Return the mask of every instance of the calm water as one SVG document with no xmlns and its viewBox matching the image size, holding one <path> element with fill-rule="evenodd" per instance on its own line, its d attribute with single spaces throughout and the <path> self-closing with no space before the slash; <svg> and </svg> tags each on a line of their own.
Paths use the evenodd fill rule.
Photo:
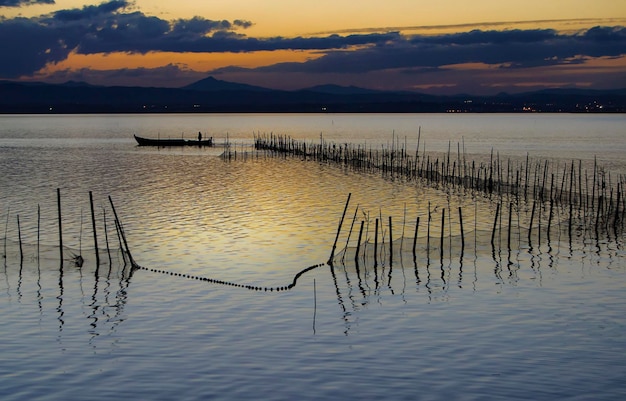
<svg viewBox="0 0 626 401">
<path fill-rule="evenodd" d="M 254 153 L 243 156 L 255 134 L 287 134 L 298 140 L 348 142 L 370 147 L 401 146 L 414 152 L 418 144 L 429 152 L 463 151 L 476 160 L 488 158 L 492 150 L 502 157 L 547 159 L 563 164 L 579 159 L 590 169 L 595 159 L 614 175 L 626 173 L 626 116 L 620 115 L 97 115 L 93 116 L 0 116 L 0 235 L 4 265 L 0 270 L 0 395 L 4 400 L 207 399 L 550 399 L 624 399 L 626 371 L 626 258 L 622 238 L 597 241 L 562 236 L 531 248 L 518 239 L 519 246 L 493 253 L 485 244 L 493 219 L 493 201 L 479 196 L 449 193 L 417 184 L 291 158 L 273 158 Z M 357 221 L 394 217 L 393 239 L 412 236 L 416 217 L 427 220 L 429 203 L 432 210 L 464 208 L 468 246 L 459 254 L 458 237 L 451 238 L 443 259 L 437 251 L 425 253 L 426 233 L 422 222 L 418 257 L 413 261 L 409 241 L 395 244 L 394 257 L 374 266 L 369 259 L 356 265 L 350 256 L 330 267 L 326 265 L 348 193 L 352 193 L 348 225 L 359 204 Z M 156 149 L 136 147 L 132 135 L 194 138 L 199 130 L 222 144 L 227 138 L 239 151 L 237 159 L 220 159 L 222 149 Z M 114 200 L 136 262 L 145 267 L 130 274 L 119 253 L 108 196 Z M 59 264 L 56 188 L 62 193 L 64 265 Z M 96 266 L 88 192 L 93 191 L 101 262 Z M 319 266 L 299 276 L 295 287 L 286 291 L 256 291 L 238 286 L 285 288 L 299 271 L 311 266 Z M 86 261 L 81 269 L 71 265 L 72 254 L 82 254 Z M 105 218 L 111 253 L 106 251 Z M 343 249 L 348 238 L 341 236 L 338 248 Z M 237 284 L 225 285 L 196 277 Z M 24 258 L 20 263 L 19 234 Z"/>
</svg>

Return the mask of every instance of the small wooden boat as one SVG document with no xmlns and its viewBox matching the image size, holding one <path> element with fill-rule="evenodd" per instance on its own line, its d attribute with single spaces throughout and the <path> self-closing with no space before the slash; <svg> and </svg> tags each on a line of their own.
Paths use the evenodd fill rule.
<svg viewBox="0 0 626 401">
<path fill-rule="evenodd" d="M 150 146 L 167 147 L 186 146 L 213 147 L 213 138 L 211 137 L 207 139 L 201 140 L 174 139 L 159 139 L 145 138 L 134 135 L 134 137 L 138 144 L 138 146 Z"/>
</svg>

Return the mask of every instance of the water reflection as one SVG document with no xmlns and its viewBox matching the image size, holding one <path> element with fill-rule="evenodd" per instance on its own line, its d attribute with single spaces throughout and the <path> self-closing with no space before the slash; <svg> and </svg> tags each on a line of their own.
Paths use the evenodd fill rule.
<svg viewBox="0 0 626 401">
<path fill-rule="evenodd" d="M 488 232 L 479 232 L 471 249 L 461 246 L 461 240 L 457 237 L 448 238 L 445 246 L 452 246 L 444 253 L 427 238 L 405 238 L 381 245 L 377 253 L 394 253 L 380 260 L 375 259 L 374 245 L 370 243 L 365 248 L 369 250 L 355 258 L 357 248 L 345 248 L 336 258 L 337 263 L 330 268 L 337 297 L 348 332 L 356 316 L 374 302 L 382 303 L 388 298 L 401 298 L 403 303 L 420 303 L 449 302 L 450 298 L 489 291 L 495 286 L 501 292 L 508 288 L 535 286 L 541 287 L 546 273 L 553 279 L 563 272 L 563 279 L 568 281 L 567 274 L 572 272 L 571 265 L 562 260 L 582 260 L 584 264 L 597 268 L 608 269 L 619 265 L 623 270 L 625 253 L 621 250 L 621 241 L 604 243 L 579 241 L 558 242 L 553 240 L 540 247 L 525 246 L 503 249 L 492 246 Z M 417 252 L 413 253 L 409 244 L 417 242 Z"/>
<path fill-rule="evenodd" d="M 93 260 L 88 260 L 81 266 L 77 266 L 71 257 L 66 257 L 60 265 L 54 256 L 59 252 L 55 247 L 24 245 L 25 250 L 38 253 L 27 253 L 27 258 L 19 259 L 14 245 L 9 242 L 2 272 L 5 286 L 4 297 L 9 305 L 14 299 L 20 306 L 20 314 L 24 316 L 36 315 L 40 326 L 53 315 L 57 323 L 58 341 L 62 343 L 66 324 L 84 326 L 84 330 L 91 336 L 90 341 L 97 336 L 115 333 L 118 325 L 125 320 L 124 310 L 128 296 L 127 290 L 131 281 L 133 270 L 120 252 L 111 255 L 110 263 L 97 265 Z M 65 249 L 63 254 L 70 255 L 79 250 Z M 36 307 L 32 312 L 27 311 L 31 307 Z"/>
<path fill-rule="evenodd" d="M 359 206 L 351 213 L 352 221 L 342 232 L 343 216 L 335 239 L 341 250 L 333 248 L 329 262 L 303 267 L 293 262 L 297 257 L 292 257 L 278 276 L 260 260 L 254 260 L 256 278 L 250 279 L 249 271 L 239 268 L 229 269 L 238 259 L 247 257 L 242 251 L 227 258 L 229 262 L 220 267 L 185 264 L 185 258 L 178 259 L 176 255 L 194 254 L 200 261 L 215 258 L 215 248 L 202 249 L 197 243 L 187 250 L 177 247 L 176 254 L 156 259 L 164 265 L 156 265 L 155 258 L 141 259 L 149 253 L 140 250 L 136 262 L 119 249 L 129 249 L 122 227 L 116 224 L 118 236 L 116 248 L 109 247 L 105 210 L 98 220 L 104 221 L 104 229 L 107 257 L 100 263 L 92 259 L 96 249 L 63 249 L 63 263 L 58 264 L 58 247 L 23 242 L 18 220 L 17 241 L 7 241 L 6 234 L 15 237 L 15 228 L 5 229 L 4 280 L 9 304 L 15 297 L 20 305 L 34 305 L 41 324 L 53 309 L 58 330 L 58 342 L 63 344 L 67 325 L 77 325 L 89 336 L 88 343 L 94 346 L 97 338 L 115 333 L 119 325 L 126 320 L 125 307 L 128 301 L 130 283 L 136 273 L 165 275 L 179 281 L 173 288 L 185 288 L 184 280 L 198 281 L 210 286 L 228 287 L 234 291 L 261 292 L 297 292 L 292 299 L 296 300 L 303 295 L 296 288 L 306 275 L 328 275 L 326 282 L 331 283 L 345 334 L 349 334 L 355 322 L 373 305 L 397 304 L 446 303 L 453 299 L 496 289 L 498 295 L 518 287 L 543 285 L 544 278 L 559 275 L 559 263 L 564 259 L 580 260 L 601 267 L 623 266 L 622 235 L 610 237 L 576 219 L 578 230 L 570 230 L 572 219 L 546 218 L 553 226 L 546 225 L 544 214 L 556 211 L 543 209 L 537 212 L 537 225 L 533 227 L 528 205 L 508 203 L 508 221 L 503 224 L 498 201 L 494 220 L 492 199 L 475 197 L 464 229 L 460 201 L 449 195 L 444 204 L 428 201 L 426 211 L 416 215 L 414 229 L 408 226 L 406 203 L 403 209 L 400 227 L 390 215 L 383 219 L 382 208 L 373 213 Z M 180 232 L 169 239 L 167 227 L 161 234 L 144 239 L 142 245 L 158 247 L 186 234 Z M 243 238 L 261 236 L 264 245 L 275 243 L 263 230 L 249 228 Z M 321 239 L 307 247 L 319 255 L 330 249 L 320 249 Z M 239 233 L 225 230 L 223 243 Z M 254 221 L 254 213 L 241 211 L 249 221 Z M 290 228 L 282 225 L 279 232 L 290 235 Z M 83 216 L 77 242 L 81 245 Z M 279 285 L 267 285 L 277 279 L 281 281 Z M 449 211 L 458 209 L 458 219 Z M 270 260 L 275 264 L 281 259 L 275 257 Z M 135 216 L 135 225 L 143 221 Z M 150 231 L 139 227 L 138 232 Z M 348 210 L 349 196 L 344 211 Z M 212 221 L 216 227 L 220 221 Z"/>
<path fill-rule="evenodd" d="M 451 299 L 491 291 L 495 288 L 501 293 L 517 287 L 543 286 L 544 277 L 554 278 L 560 274 L 559 262 L 562 258 L 580 260 L 589 267 L 588 275 L 595 268 L 611 269 L 615 266 L 623 268 L 625 255 L 620 241 L 552 241 L 540 246 L 523 246 L 504 249 L 493 247 L 489 231 L 468 234 L 467 239 L 473 237 L 473 244 L 466 244 L 463 238 L 453 235 L 437 241 L 424 237 L 405 237 L 377 245 L 367 241 L 359 247 L 344 247 L 330 263 L 319 263 L 299 270 L 294 265 L 291 279 L 278 286 L 253 285 L 245 283 L 245 278 L 230 281 L 201 275 L 194 272 L 174 271 L 157 267 L 134 266 L 128 262 L 120 250 L 109 251 L 109 263 L 94 264 L 91 250 L 83 250 L 86 257 L 85 263 L 80 267 L 68 256 L 60 266 L 55 260 L 56 248 L 47 246 L 38 249 L 33 245 L 25 244 L 26 258 L 20 258 L 17 243 L 8 242 L 8 249 L 2 270 L 5 286 L 4 296 L 9 304 L 15 299 L 23 308 L 34 307 L 30 315 L 37 315 L 40 324 L 54 311 L 57 327 L 59 344 L 63 344 L 65 327 L 79 325 L 88 336 L 88 343 L 96 347 L 95 340 L 101 336 L 112 335 L 127 318 L 125 308 L 128 302 L 130 284 L 138 275 L 153 274 L 166 275 L 179 282 L 175 288 L 184 288 L 180 280 L 200 281 L 212 286 L 230 287 L 232 291 L 283 292 L 297 292 L 298 284 L 309 275 L 322 278 L 328 273 L 325 282 L 331 284 L 346 336 L 360 317 L 373 304 L 381 305 L 400 302 L 405 305 L 428 303 L 448 303 Z M 65 249 L 65 255 L 71 255 L 79 250 Z"/>
</svg>

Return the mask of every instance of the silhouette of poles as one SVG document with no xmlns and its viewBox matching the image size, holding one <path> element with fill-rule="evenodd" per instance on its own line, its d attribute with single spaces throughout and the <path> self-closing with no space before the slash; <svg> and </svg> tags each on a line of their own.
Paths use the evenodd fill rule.
<svg viewBox="0 0 626 401">
<path fill-rule="evenodd" d="M 496 210 L 494 222 L 492 232 L 491 238 L 491 242 L 492 248 L 495 248 L 494 240 L 495 238 L 495 231 L 496 233 L 498 219 L 500 207 L 500 203 L 499 202 L 496 206 Z"/>
<path fill-rule="evenodd" d="M 440 259 L 443 260 L 444 252 L 444 242 L 445 222 L 445 208 L 443 208 L 442 211 L 442 222 L 441 226 L 440 245 Z"/>
<path fill-rule="evenodd" d="M 109 200 L 114 214 L 116 224 L 118 228 L 121 239 L 123 241 L 126 253 L 127 253 L 132 266 L 134 267 L 137 266 L 130 252 L 123 228 L 117 215 L 115 207 L 112 200 L 111 196 L 109 196 Z"/>
<path fill-rule="evenodd" d="M 392 225 L 392 218 L 393 217 L 389 216 L 389 240 L 390 260 L 390 266 L 392 265 L 393 257 L 393 244 Z"/>
<path fill-rule="evenodd" d="M 23 260 L 23 255 L 22 240 L 20 223 L 19 214 L 17 216 L 18 238 L 19 242 L 20 258 L 20 262 L 24 261 Z"/>
<path fill-rule="evenodd" d="M 378 238 L 379 224 L 379 220 L 380 219 L 376 218 L 375 223 L 375 230 L 374 249 L 374 266 L 377 266 L 377 262 L 378 244 Z"/>
<path fill-rule="evenodd" d="M 340 233 L 341 229 L 349 203 L 351 197 L 351 193 L 349 193 L 346 202 L 342 216 L 339 223 L 335 239 L 328 262 L 329 265 L 332 265 L 332 263 L 336 249 L 336 247 Z"/>
<path fill-rule="evenodd" d="M 60 190 L 61 189 L 57 188 L 57 194 L 58 216 L 58 220 L 59 238 L 60 260 L 61 266 L 63 263 L 63 246 L 62 227 L 62 223 L 61 202 L 61 197 Z"/>
<path fill-rule="evenodd" d="M 359 264 L 358 263 L 358 260 L 360 248 L 364 227 L 364 221 L 361 221 L 361 223 L 358 240 L 357 242 L 357 246 L 355 254 L 355 263 Z"/>
<path fill-rule="evenodd" d="M 100 263 L 97 236 L 96 225 L 96 224 L 94 208 L 92 191 L 89 191 L 89 196 L 91 212 L 92 223 L 94 242 L 96 260 L 96 264 L 98 267 Z"/>
<path fill-rule="evenodd" d="M 418 235 L 418 233 L 420 218 L 421 217 L 417 216 L 413 243 L 412 252 L 415 259 L 416 253 L 416 247 Z"/>
<path fill-rule="evenodd" d="M 459 219 L 460 225 L 461 243 L 461 249 L 463 252 L 465 245 L 464 237 L 463 220 L 462 213 L 462 209 L 459 205 L 458 211 L 459 209 Z"/>
</svg>

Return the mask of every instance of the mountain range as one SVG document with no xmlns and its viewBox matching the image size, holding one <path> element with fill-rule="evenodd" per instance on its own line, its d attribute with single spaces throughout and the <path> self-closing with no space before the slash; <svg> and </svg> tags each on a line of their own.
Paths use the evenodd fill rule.
<svg viewBox="0 0 626 401">
<path fill-rule="evenodd" d="M 180 88 L 111 86 L 97 86 L 82 82 L 70 81 L 62 84 L 30 83 L 11 81 L 0 81 L 0 113 L 128 113 L 151 112 L 529 112 L 626 112 L 626 88 L 613 90 L 564 89 L 550 89 L 514 94 L 503 93 L 491 96 L 479 96 L 464 94 L 449 96 L 439 96 L 407 91 L 381 91 L 351 86 L 323 85 L 292 91 L 277 90 L 256 86 L 225 81 L 209 77 Z"/>
</svg>

